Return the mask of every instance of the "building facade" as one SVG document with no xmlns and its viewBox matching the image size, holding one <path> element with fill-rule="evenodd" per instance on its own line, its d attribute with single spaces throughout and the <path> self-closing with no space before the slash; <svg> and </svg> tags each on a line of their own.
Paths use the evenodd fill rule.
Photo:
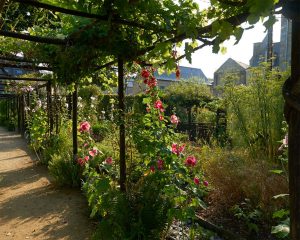
<svg viewBox="0 0 300 240">
<path fill-rule="evenodd" d="M 214 73 L 214 78 L 213 87 L 222 86 L 224 85 L 227 77 L 229 76 L 233 76 L 236 80 L 236 84 L 246 84 L 247 80 L 247 70 L 249 66 L 248 65 L 241 62 L 235 61 L 234 59 L 230 58 L 229 57 Z"/>
<path fill-rule="evenodd" d="M 278 67 L 281 71 L 287 70 L 290 65 L 291 61 L 291 21 L 287 19 L 283 16 L 281 16 L 281 25 L 280 38 L 280 42 L 277 42 L 273 43 L 273 67 Z M 253 55 L 251 59 L 250 60 L 250 66 L 253 67 L 257 67 L 262 62 L 267 62 L 268 40 L 267 34 L 266 36 L 261 43 L 260 42 L 254 43 L 253 48 Z"/>
</svg>

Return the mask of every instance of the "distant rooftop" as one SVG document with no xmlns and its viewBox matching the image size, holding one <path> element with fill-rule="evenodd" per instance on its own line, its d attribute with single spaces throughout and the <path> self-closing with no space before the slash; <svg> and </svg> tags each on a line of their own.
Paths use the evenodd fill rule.
<svg viewBox="0 0 300 240">
<path fill-rule="evenodd" d="M 224 68 L 224 66 L 228 66 L 237 65 L 241 67 L 246 70 L 248 67 L 249 69 L 249 65 L 246 64 L 235 60 L 231 58 L 228 58 L 215 72 L 215 73 L 218 72 Z"/>
<path fill-rule="evenodd" d="M 204 80 L 207 84 L 208 80 L 207 77 L 206 77 L 201 69 L 197 68 L 187 67 L 179 66 L 180 72 L 180 79 L 188 79 L 195 78 Z M 178 81 L 176 78 L 175 72 L 170 74 L 164 73 L 160 75 L 156 72 L 154 73 L 155 77 L 159 80 L 174 81 Z"/>
</svg>

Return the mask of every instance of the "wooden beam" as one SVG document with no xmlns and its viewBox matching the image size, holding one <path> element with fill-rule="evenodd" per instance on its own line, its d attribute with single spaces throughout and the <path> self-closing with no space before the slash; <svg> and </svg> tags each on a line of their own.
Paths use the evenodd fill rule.
<svg viewBox="0 0 300 240">
<path fill-rule="evenodd" d="M 19 57 L 15 56 L 0 56 L 0 60 L 9 61 L 15 62 L 26 63 L 42 64 L 49 64 L 49 62 L 44 62 L 46 61 L 40 62 L 35 60 L 24 58 Z"/>
<path fill-rule="evenodd" d="M 26 64 L 27 65 L 23 64 L 19 64 L 7 63 L 1 63 L 0 61 L 0 68 L 6 67 L 11 68 L 16 68 L 28 70 L 44 70 L 51 71 L 54 70 L 50 67 L 42 66 L 31 65 L 33 64 L 30 65 Z"/>
<path fill-rule="evenodd" d="M 34 36 L 27 34 L 23 34 L 9 31 L 1 30 L 0 31 L 0 35 L 7 37 L 8 37 L 25 40 L 34 42 L 50 44 L 59 45 L 65 45 L 67 44 L 67 40 L 66 39 L 52 38 L 36 36 Z"/>
<path fill-rule="evenodd" d="M 36 7 L 45 9 L 75 16 L 87 18 L 101 20 L 99 21 L 111 22 L 115 24 L 124 25 L 141 28 L 142 29 L 149 30 L 153 30 L 159 32 L 165 32 L 167 31 L 161 28 L 160 28 L 156 25 L 150 23 L 144 24 L 143 24 L 136 22 L 123 19 L 117 16 L 101 15 L 90 13 L 80 11 L 71 9 L 68 9 L 36 1 L 32 0 L 13 0 L 14 2 L 18 2 L 24 4 L 30 5 Z"/>
<path fill-rule="evenodd" d="M 120 160 L 119 158 L 120 172 L 120 189 L 122 192 L 126 192 L 126 154 L 125 129 L 125 108 L 124 87 L 124 62 L 123 60 L 120 56 L 118 59 L 118 91 L 119 111 L 120 122 L 119 129 L 119 136 L 120 140 L 119 144 L 120 144 L 119 148 L 120 154 L 119 152 Z"/>
<path fill-rule="evenodd" d="M 2 80 L 6 80 L 21 81 L 44 81 L 42 82 L 48 81 L 52 81 L 48 79 L 37 78 L 23 77 L 14 77 L 4 76 L 0 76 L 0 81 Z"/>
</svg>

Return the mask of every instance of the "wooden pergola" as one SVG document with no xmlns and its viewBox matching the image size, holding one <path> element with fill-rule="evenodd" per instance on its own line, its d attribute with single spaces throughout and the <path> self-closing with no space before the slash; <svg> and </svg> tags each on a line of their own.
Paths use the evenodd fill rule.
<svg viewBox="0 0 300 240">
<path fill-rule="evenodd" d="M 289 125 L 289 178 L 290 200 L 291 228 L 291 239 L 296 240 L 300 240 L 300 103 L 299 99 L 300 93 L 300 17 L 300 0 L 285 0 L 283 6 L 283 11 L 286 17 L 292 20 L 292 47 L 291 76 L 286 82 L 283 89 L 283 93 L 286 101 L 286 118 Z M 97 70 L 118 64 L 118 90 L 119 110 L 121 114 L 121 119 L 124 119 L 125 110 L 124 97 L 124 62 L 127 60 L 132 60 L 154 49 L 155 46 L 149 46 L 140 50 L 133 56 L 115 56 L 115 59 L 100 66 L 95 66 L 95 70 Z M 46 4 L 31 0 L 13 0 L 13 1 L 66 14 L 83 17 L 105 22 L 109 20 L 111 16 L 102 16 L 63 8 Z M 0 30 L 0 35 L 39 43 L 60 45 L 62 46 L 71 45 L 74 40 L 72 35 L 64 39 L 36 36 Z M 47 70 L 51 71 L 54 66 L 50 66 L 47 63 L 41 64 L 31 59 L 23 59 L 14 57 L 0 56 L 0 60 L 6 61 L 0 67 L 19 67 L 24 69 Z M 125 149 L 125 126 L 124 121 L 121 121 L 119 126 L 120 142 L 120 186 L 122 191 L 125 191 L 126 172 Z M 77 85 L 75 85 L 75 89 L 72 95 L 73 147 L 74 159 L 78 154 L 77 138 Z M 154 25 L 147 25 L 147 28 L 144 24 L 131 21 L 114 16 L 112 20 L 115 24 L 120 25 L 132 26 L 143 29 L 149 29 L 157 31 L 165 31 Z M 244 13 L 225 20 L 234 25 L 238 25 L 247 19 L 248 15 Z M 174 36 L 164 42 L 174 42 L 183 40 L 188 37 L 184 34 L 176 35 L 174 32 Z M 211 32 L 212 24 L 197 30 L 199 35 Z M 49 124 L 51 133 L 53 129 L 53 119 L 50 107 L 49 114 Z M 51 81 L 48 81 L 47 87 L 47 91 L 50 95 L 48 100 L 51 107 Z M 214 43 L 203 39 L 203 45 L 194 49 L 195 50 Z M 26 79 L 18 78 L 6 78 L 7 81 L 13 80 L 16 81 L 21 80 L 26 82 Z M 0 95 L 0 99 L 4 98 L 15 97 L 9 93 L 8 95 Z M 31 81 L 41 81 L 40 80 L 27 79 Z M 183 58 L 184 56 L 178 57 Z"/>
</svg>

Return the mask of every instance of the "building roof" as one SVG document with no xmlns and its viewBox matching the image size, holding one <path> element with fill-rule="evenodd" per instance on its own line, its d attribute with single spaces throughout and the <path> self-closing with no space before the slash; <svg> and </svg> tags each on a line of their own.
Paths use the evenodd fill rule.
<svg viewBox="0 0 300 240">
<path fill-rule="evenodd" d="M 235 60 L 231 58 L 229 58 L 214 72 L 218 72 L 220 71 L 227 65 L 232 65 L 234 64 L 246 70 L 246 69 L 250 66 L 246 64 Z"/>
<path fill-rule="evenodd" d="M 206 77 L 201 69 L 197 68 L 187 67 L 179 66 L 180 72 L 180 79 L 187 79 L 196 78 L 204 80 L 207 84 L 208 80 L 207 77 Z M 173 81 L 177 81 L 176 77 L 175 72 L 170 74 L 164 73 L 160 75 L 156 72 L 155 72 L 154 76 L 159 80 Z"/>
<path fill-rule="evenodd" d="M 249 65 L 246 64 L 238 61 L 236 61 L 239 65 L 245 69 L 249 68 Z"/>
</svg>

